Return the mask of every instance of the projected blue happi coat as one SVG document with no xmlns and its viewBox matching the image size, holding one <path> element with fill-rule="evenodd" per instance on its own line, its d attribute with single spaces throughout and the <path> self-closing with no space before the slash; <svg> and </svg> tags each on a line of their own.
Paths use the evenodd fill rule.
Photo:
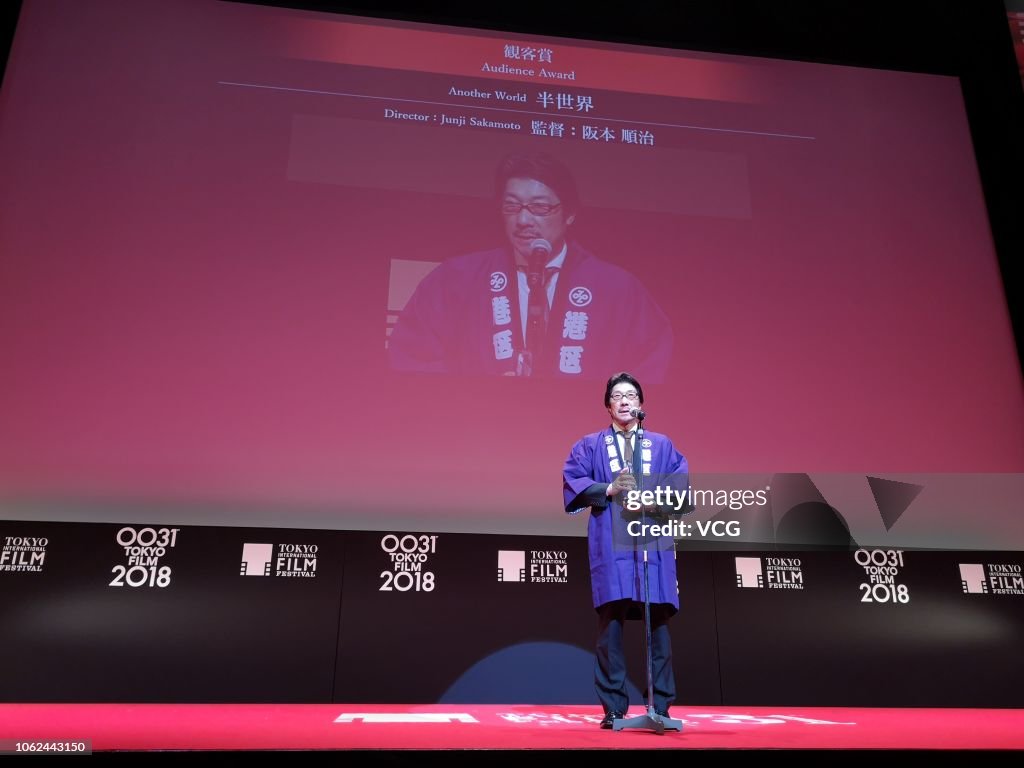
<svg viewBox="0 0 1024 768">
<path fill-rule="evenodd" d="M 469 254 L 445 261 L 424 278 L 403 310 L 388 345 L 392 368 L 397 370 L 473 374 L 515 375 L 523 342 L 517 274 L 511 249 L 505 248 Z M 572 241 L 557 276 L 541 360 L 533 360 L 533 375 L 603 379 L 610 370 L 629 370 L 642 379 L 656 383 L 663 381 L 672 352 L 673 333 L 666 317 L 640 281 L 626 270 L 597 258 Z"/>
</svg>

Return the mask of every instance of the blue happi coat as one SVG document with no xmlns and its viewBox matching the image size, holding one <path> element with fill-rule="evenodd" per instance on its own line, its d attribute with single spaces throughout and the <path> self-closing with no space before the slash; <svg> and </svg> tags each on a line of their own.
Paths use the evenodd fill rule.
<svg viewBox="0 0 1024 768">
<path fill-rule="evenodd" d="M 389 342 L 389 360 L 394 370 L 470 374 L 514 375 L 519 353 L 524 347 L 516 268 L 510 247 L 458 256 L 442 263 L 423 279 L 402 311 Z M 533 375 L 572 378 L 603 379 L 609 370 L 628 370 L 644 381 L 663 382 L 673 349 L 673 335 L 668 319 L 639 279 L 619 267 L 597 258 L 572 241 L 556 280 L 542 359 L 535 361 Z"/>
<path fill-rule="evenodd" d="M 603 490 L 619 472 L 623 461 L 611 426 L 602 431 L 587 435 L 573 446 L 563 468 L 563 491 L 565 511 L 574 514 L 590 506 L 588 534 L 593 603 L 595 608 L 610 601 L 625 599 L 644 601 L 643 558 L 647 550 L 651 603 L 668 603 L 679 610 L 675 555 L 671 539 L 664 536 L 660 541 L 642 543 L 628 534 L 627 524 L 638 516 L 623 509 L 625 491 L 611 499 L 603 496 Z M 656 481 L 663 482 L 669 475 L 674 489 L 685 490 L 688 486 L 688 466 L 685 457 L 677 451 L 668 436 L 646 431 L 634 455 L 634 464 L 643 488 L 653 490 Z M 595 484 L 600 485 L 600 492 L 587 493 Z"/>
</svg>

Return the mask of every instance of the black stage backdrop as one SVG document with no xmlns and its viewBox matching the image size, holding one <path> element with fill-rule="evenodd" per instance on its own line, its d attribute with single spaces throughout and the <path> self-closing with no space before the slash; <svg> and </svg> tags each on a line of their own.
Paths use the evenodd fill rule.
<svg viewBox="0 0 1024 768">
<path fill-rule="evenodd" d="M 3 523 L 0 528 L 4 676 L 0 677 L 0 700 L 15 702 L 111 702 L 584 703 L 592 701 L 594 620 L 584 539 L 577 538 L 197 527 L 120 526 L 101 524 Z M 731 705 L 1019 707 L 1024 704 L 1024 671 L 1018 642 L 1024 631 L 1024 557 L 1014 552 L 948 552 L 859 549 L 851 551 L 679 551 L 681 612 L 671 621 L 679 704 Z M 646 689 L 642 623 L 632 622 L 628 637 L 633 702 Z"/>
</svg>

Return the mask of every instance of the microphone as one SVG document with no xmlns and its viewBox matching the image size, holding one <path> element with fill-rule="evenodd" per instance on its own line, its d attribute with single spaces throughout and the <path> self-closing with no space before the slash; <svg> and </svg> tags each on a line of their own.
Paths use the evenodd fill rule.
<svg viewBox="0 0 1024 768">
<path fill-rule="evenodd" d="M 542 271 L 544 266 L 551 257 L 552 249 L 551 243 L 545 239 L 541 238 L 537 238 L 532 241 L 530 245 L 530 270 L 538 272 Z"/>
<path fill-rule="evenodd" d="M 642 421 L 646 418 L 646 414 L 643 410 L 633 409 L 630 412 L 630 416 L 640 421 Z"/>
</svg>

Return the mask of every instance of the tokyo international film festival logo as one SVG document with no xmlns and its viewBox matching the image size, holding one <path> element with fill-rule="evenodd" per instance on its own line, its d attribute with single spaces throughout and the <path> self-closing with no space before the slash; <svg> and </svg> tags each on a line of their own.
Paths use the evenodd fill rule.
<svg viewBox="0 0 1024 768">
<path fill-rule="evenodd" d="M 759 557 L 735 557 L 737 587 L 745 588 L 794 589 L 800 590 L 804 588 L 803 583 L 802 562 L 800 558 L 784 557 L 767 557 L 763 559 Z"/>
<path fill-rule="evenodd" d="M 42 572 L 49 538 L 44 537 L 14 536 L 5 536 L 0 541 L 0 571 L 23 572 Z"/>
<path fill-rule="evenodd" d="M 499 550 L 497 574 L 499 582 L 562 583 L 568 583 L 568 552 L 560 550 L 530 550 L 528 559 L 526 551 L 517 551 Z"/>
<path fill-rule="evenodd" d="M 240 568 L 240 576 L 265 576 L 315 578 L 317 570 L 318 544 L 278 544 L 275 557 L 275 545 L 268 543 L 244 543 Z"/>
<path fill-rule="evenodd" d="M 967 594 L 1024 595 L 1024 577 L 1021 566 L 1015 563 L 1004 564 L 959 564 L 960 579 L 963 592 Z"/>
</svg>

